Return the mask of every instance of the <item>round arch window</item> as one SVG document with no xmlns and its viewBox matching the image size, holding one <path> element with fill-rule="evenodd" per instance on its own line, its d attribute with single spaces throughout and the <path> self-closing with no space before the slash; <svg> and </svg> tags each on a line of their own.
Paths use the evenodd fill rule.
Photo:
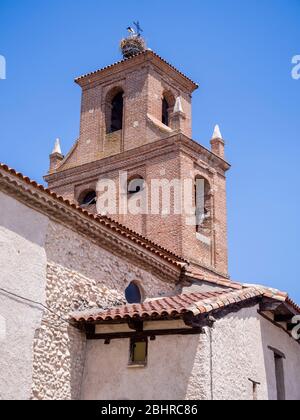
<svg viewBox="0 0 300 420">
<path fill-rule="evenodd" d="M 141 177 L 137 177 L 132 179 L 128 182 L 128 194 L 131 195 L 136 194 L 144 190 L 145 186 L 145 182 L 143 178 Z"/>
<path fill-rule="evenodd" d="M 124 90 L 120 87 L 116 87 L 109 91 L 106 97 L 105 104 L 105 108 L 106 130 L 107 134 L 122 130 L 123 126 L 123 120 L 124 98 Z"/>
<path fill-rule="evenodd" d="M 170 126 L 170 114 L 173 110 L 175 105 L 175 98 L 173 94 L 169 91 L 165 91 L 162 98 L 162 118 L 161 120 L 164 125 L 169 126 Z"/>
<path fill-rule="evenodd" d="M 138 304 L 142 302 L 142 294 L 140 289 L 136 283 L 135 282 L 131 282 L 125 291 L 125 295 L 126 299 L 129 304 Z"/>
<path fill-rule="evenodd" d="M 90 191 L 86 193 L 85 193 L 80 201 L 80 206 L 83 207 L 88 207 L 88 206 L 96 204 L 97 199 L 96 192 L 94 191 Z"/>
</svg>

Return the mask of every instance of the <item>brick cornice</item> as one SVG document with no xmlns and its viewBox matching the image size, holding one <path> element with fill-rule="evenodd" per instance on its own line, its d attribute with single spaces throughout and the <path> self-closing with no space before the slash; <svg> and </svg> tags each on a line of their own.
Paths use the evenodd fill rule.
<svg viewBox="0 0 300 420">
<path fill-rule="evenodd" d="M 147 50 L 128 59 L 122 60 L 94 72 L 82 76 L 75 79 L 75 82 L 83 88 L 81 89 L 87 89 L 104 82 L 108 78 L 121 72 L 134 69 L 143 65 L 150 63 L 177 81 L 187 92 L 191 93 L 198 88 L 198 85 L 168 62 L 151 50 Z"/>
<path fill-rule="evenodd" d="M 204 270 L 210 276 L 215 276 L 215 278 L 220 279 L 226 279 L 231 282 L 230 277 L 228 274 L 217 270 L 213 267 L 205 264 L 203 263 L 200 264 L 198 261 L 195 261 L 191 259 L 189 262 L 190 262 L 190 266 L 189 270 L 193 270 L 193 268 L 203 271 Z M 202 275 L 203 280 L 207 278 L 205 275 L 199 274 L 197 275 L 201 277 Z"/>
<path fill-rule="evenodd" d="M 90 178 L 107 172 L 111 170 L 122 170 L 131 166 L 139 165 L 143 162 L 166 153 L 174 153 L 182 151 L 190 156 L 196 161 L 201 155 L 209 162 L 211 166 L 222 174 L 230 169 L 230 165 L 225 161 L 197 142 L 180 133 L 173 135 L 125 152 L 85 164 L 44 176 L 45 182 L 51 182 L 52 185 L 56 187 L 60 185 L 60 179 L 64 185 L 68 182 L 68 178 L 72 178 L 72 183 L 75 180 L 82 180 L 82 175 L 88 172 Z"/>
<path fill-rule="evenodd" d="M 231 166 L 228 162 L 221 158 L 205 147 L 196 141 L 188 137 L 183 134 L 180 134 L 180 138 L 176 140 L 180 142 L 181 150 L 189 151 L 194 152 L 193 159 L 197 158 L 197 156 L 201 155 L 206 157 L 207 159 L 215 169 L 220 169 L 225 172 L 229 170 Z"/>
<path fill-rule="evenodd" d="M 99 169 L 103 173 L 107 172 L 109 167 L 113 167 L 116 170 L 120 170 L 134 164 L 140 165 L 142 161 L 159 155 L 166 152 L 173 152 L 172 146 L 174 142 L 168 141 L 174 137 L 166 137 L 168 138 L 151 143 L 142 146 L 134 149 L 125 151 L 121 153 L 104 158 L 78 166 L 61 171 L 54 174 L 49 174 L 44 177 L 45 181 L 53 183 L 54 182 L 62 177 L 65 178 L 71 176 L 80 176 L 88 171 L 90 173 L 95 170 L 99 173 Z"/>
</svg>

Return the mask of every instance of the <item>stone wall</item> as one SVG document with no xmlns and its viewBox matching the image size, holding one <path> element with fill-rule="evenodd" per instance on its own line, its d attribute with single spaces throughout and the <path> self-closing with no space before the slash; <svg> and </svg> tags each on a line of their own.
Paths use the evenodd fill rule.
<svg viewBox="0 0 300 420">
<path fill-rule="evenodd" d="M 34 365 L 32 399 L 79 399 L 85 356 L 85 335 L 81 333 L 65 322 L 72 311 L 90 308 L 99 307 L 104 309 L 124 302 L 124 292 L 128 284 L 135 279 L 140 285 L 146 298 L 157 296 L 165 293 L 169 294 L 173 292 L 174 285 L 162 281 L 153 275 L 103 249 L 86 238 L 55 222 L 50 222 L 45 246 L 48 260 L 47 272 L 46 299 L 47 305 L 55 314 L 45 311 L 41 327 L 37 333 L 34 345 Z"/>
<path fill-rule="evenodd" d="M 34 399 L 78 399 L 81 385 L 82 371 L 85 355 L 85 335 L 67 322 L 70 312 L 79 309 L 90 307 L 114 305 L 121 302 L 123 297 L 118 292 L 109 289 L 103 285 L 97 285 L 95 280 L 85 277 L 81 274 L 54 263 L 49 263 L 47 269 L 47 305 L 56 315 L 45 311 L 41 327 L 37 332 L 34 347 L 34 366 L 32 395 Z"/>
</svg>

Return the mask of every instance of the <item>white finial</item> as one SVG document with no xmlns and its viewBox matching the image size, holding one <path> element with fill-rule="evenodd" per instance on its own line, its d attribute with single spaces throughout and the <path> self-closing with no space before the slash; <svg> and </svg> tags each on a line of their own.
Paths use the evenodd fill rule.
<svg viewBox="0 0 300 420">
<path fill-rule="evenodd" d="M 223 139 L 222 135 L 220 131 L 219 125 L 216 125 L 214 129 L 214 134 L 213 132 L 212 140 L 217 139 Z"/>
<path fill-rule="evenodd" d="M 179 95 L 176 99 L 175 105 L 174 108 L 174 113 L 181 112 L 183 112 L 182 101 L 181 103 L 181 98 Z"/>
<path fill-rule="evenodd" d="M 62 154 L 60 143 L 60 139 L 58 137 L 55 142 L 55 144 L 52 154 L 59 153 L 57 154 Z"/>
</svg>

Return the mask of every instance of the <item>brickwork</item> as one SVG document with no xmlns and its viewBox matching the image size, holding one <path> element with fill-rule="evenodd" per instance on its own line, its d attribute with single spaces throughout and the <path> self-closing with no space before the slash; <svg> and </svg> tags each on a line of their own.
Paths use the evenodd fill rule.
<svg viewBox="0 0 300 420">
<path fill-rule="evenodd" d="M 187 259 L 203 268 L 203 275 L 209 275 L 211 269 L 214 275 L 228 277 L 227 256 L 226 181 L 225 174 L 229 166 L 223 159 L 225 149 L 212 144 L 212 153 L 192 141 L 191 94 L 197 86 L 180 74 L 153 53 L 147 52 L 90 75 L 85 76 L 76 82 L 82 87 L 82 101 L 80 137 L 74 148 L 57 169 L 46 178 L 51 189 L 72 201 L 77 202 L 84 192 L 95 188 L 100 177 L 114 180 L 119 194 L 119 173 L 127 170 L 129 179 L 134 176 L 144 178 L 149 192 L 152 180 L 164 180 L 172 183 L 178 180 L 189 179 L 192 183 L 198 175 L 208 181 L 212 192 L 211 232 L 206 242 L 196 235 L 196 227 L 187 225 L 185 214 L 142 214 L 110 215 L 116 220 Z M 108 133 L 108 122 L 110 115 L 110 102 L 115 92 L 123 92 L 123 129 L 112 133 Z M 164 97 L 169 105 L 169 126 L 162 124 L 162 103 Z M 175 103 L 179 96 L 182 111 L 173 112 Z M 170 199 L 170 209 L 174 208 L 174 192 L 171 187 Z M 150 196 L 147 201 L 150 210 Z M 129 199 L 136 200 L 136 196 Z"/>
<path fill-rule="evenodd" d="M 148 51 L 145 55 L 135 57 L 115 66 L 109 71 L 100 72 L 102 77 L 88 76 L 79 82 L 82 88 L 82 97 L 80 127 L 80 137 L 74 148 L 58 166 L 58 172 L 107 157 L 123 151 L 132 149 L 166 136 L 159 126 L 153 131 L 153 124 L 149 120 L 149 116 L 161 122 L 162 110 L 162 99 L 165 94 L 172 98 L 170 105 L 174 106 L 177 96 L 181 98 L 185 116 L 184 122 L 180 127 L 182 132 L 191 137 L 191 93 L 197 86 L 191 82 L 187 83 L 183 75 L 178 80 L 178 73 L 171 67 L 167 68 L 168 72 L 163 72 L 166 64 Z M 112 98 L 112 92 L 124 91 L 123 131 L 116 136 L 107 136 L 107 114 L 109 114 L 109 102 Z M 168 133 L 172 132 L 172 121 L 170 121 L 171 129 Z"/>
</svg>

